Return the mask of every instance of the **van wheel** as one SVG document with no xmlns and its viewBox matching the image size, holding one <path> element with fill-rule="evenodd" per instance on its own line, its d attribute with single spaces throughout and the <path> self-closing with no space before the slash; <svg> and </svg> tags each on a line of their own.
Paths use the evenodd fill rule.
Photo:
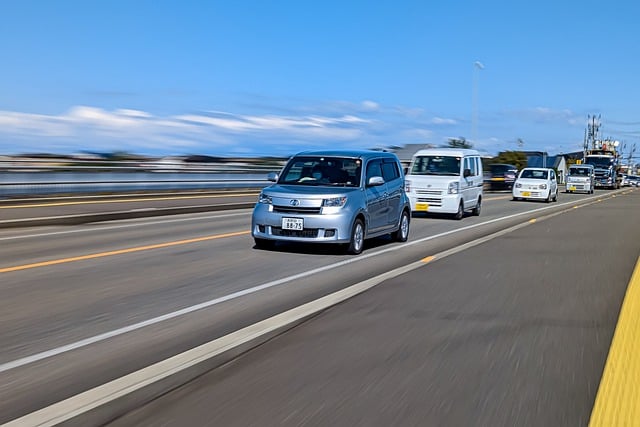
<svg viewBox="0 0 640 427">
<path fill-rule="evenodd" d="M 352 230 L 350 242 L 347 248 L 347 253 L 354 255 L 360 254 L 363 250 L 364 238 L 364 225 L 361 219 L 356 219 L 353 225 Z"/>
<path fill-rule="evenodd" d="M 463 218 L 464 214 L 464 208 L 463 201 L 461 200 L 459 205 L 458 210 L 453 216 L 454 219 L 456 220 L 460 220 Z"/>
<path fill-rule="evenodd" d="M 409 214 L 405 209 L 401 216 L 400 221 L 399 228 L 393 235 L 394 240 L 399 242 L 403 242 L 407 241 L 409 232 L 410 219 Z"/>
<path fill-rule="evenodd" d="M 481 197 L 479 197 L 476 205 L 474 209 L 473 207 L 472 214 L 474 216 L 480 216 L 481 210 L 481 206 L 482 202 Z"/>
</svg>

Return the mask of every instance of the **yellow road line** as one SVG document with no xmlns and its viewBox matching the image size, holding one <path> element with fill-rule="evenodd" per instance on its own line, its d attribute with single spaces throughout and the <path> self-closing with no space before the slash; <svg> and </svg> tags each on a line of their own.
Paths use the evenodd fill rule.
<svg viewBox="0 0 640 427">
<path fill-rule="evenodd" d="M 435 257 L 433 256 L 428 256 L 420 260 L 424 263 L 428 263 L 434 260 Z"/>
<path fill-rule="evenodd" d="M 532 224 L 536 222 L 538 220 L 534 218 L 532 220 L 531 218 L 528 222 Z"/>
<path fill-rule="evenodd" d="M 129 199 L 102 200 L 84 201 L 60 202 L 26 204 L 16 205 L 0 206 L 0 209 L 9 209 L 26 208 L 45 207 L 79 205 L 102 204 L 137 202 L 160 201 L 172 200 L 189 199 L 216 198 L 252 196 L 256 195 L 258 193 L 229 193 L 231 194 L 208 195 L 183 196 L 165 197 L 152 197 Z"/>
<path fill-rule="evenodd" d="M 250 233 L 250 231 L 237 232 L 206 236 L 183 240 L 162 243 L 144 246 L 134 247 L 111 251 L 84 255 L 40 262 L 29 264 L 0 268 L 0 273 L 4 273 L 16 271 L 36 268 L 61 264 L 105 257 L 125 254 L 155 249 L 163 248 L 218 239 L 243 235 Z"/>
<path fill-rule="evenodd" d="M 640 426 L 640 281 L 640 258 L 639 258 L 626 292 L 598 391 L 596 398 L 589 425 L 590 427 L 611 426 Z"/>
</svg>

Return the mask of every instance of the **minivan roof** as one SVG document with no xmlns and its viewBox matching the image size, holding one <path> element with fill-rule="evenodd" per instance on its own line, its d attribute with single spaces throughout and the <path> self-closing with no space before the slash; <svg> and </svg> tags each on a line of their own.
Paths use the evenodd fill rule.
<svg viewBox="0 0 640 427">
<path fill-rule="evenodd" d="M 295 154 L 295 156 L 315 156 L 342 157 L 365 158 L 377 157 L 381 157 L 397 159 L 397 157 L 394 153 L 382 151 L 370 150 L 359 150 L 355 149 L 351 150 L 344 150 L 335 149 L 331 150 L 320 150 L 306 151 L 300 152 Z"/>
<path fill-rule="evenodd" d="M 471 149 L 447 148 L 433 148 L 431 149 L 423 149 L 416 152 L 413 156 L 423 156 L 427 155 L 444 156 L 455 156 L 459 157 L 472 156 L 479 156 L 479 151 Z"/>
</svg>

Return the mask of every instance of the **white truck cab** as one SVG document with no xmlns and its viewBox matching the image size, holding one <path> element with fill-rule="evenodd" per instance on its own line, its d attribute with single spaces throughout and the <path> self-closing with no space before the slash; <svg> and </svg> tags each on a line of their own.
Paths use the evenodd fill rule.
<svg viewBox="0 0 640 427">
<path fill-rule="evenodd" d="M 413 156 L 405 180 L 405 190 L 410 199 L 411 208 L 414 213 L 442 213 L 453 214 L 454 219 L 461 219 L 466 211 L 471 211 L 473 215 L 479 215 L 483 196 L 483 172 L 480 154 L 476 150 L 448 148 L 418 150 Z"/>
</svg>

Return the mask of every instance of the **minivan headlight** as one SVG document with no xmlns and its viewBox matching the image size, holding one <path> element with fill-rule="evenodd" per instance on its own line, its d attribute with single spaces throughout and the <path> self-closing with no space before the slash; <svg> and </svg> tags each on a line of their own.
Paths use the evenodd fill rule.
<svg viewBox="0 0 640 427">
<path fill-rule="evenodd" d="M 323 207 L 340 207 L 344 206 L 347 200 L 347 196 L 341 196 L 339 197 L 338 197 L 323 199 L 322 204 Z"/>
<path fill-rule="evenodd" d="M 547 189 L 547 184 L 540 184 L 540 189 L 544 189 L 543 190 Z"/>
<path fill-rule="evenodd" d="M 409 180 L 405 180 L 405 192 L 408 193 L 411 191 L 411 181 Z"/>
<path fill-rule="evenodd" d="M 448 186 L 448 194 L 458 194 L 459 190 L 459 184 L 456 180 L 456 182 L 450 182 Z"/>
<path fill-rule="evenodd" d="M 272 197 L 263 193 L 260 193 L 258 201 L 258 203 L 265 204 L 272 204 Z"/>
<path fill-rule="evenodd" d="M 517 188 L 521 188 L 522 186 L 522 184 L 520 183 L 516 183 L 515 186 Z"/>
</svg>

